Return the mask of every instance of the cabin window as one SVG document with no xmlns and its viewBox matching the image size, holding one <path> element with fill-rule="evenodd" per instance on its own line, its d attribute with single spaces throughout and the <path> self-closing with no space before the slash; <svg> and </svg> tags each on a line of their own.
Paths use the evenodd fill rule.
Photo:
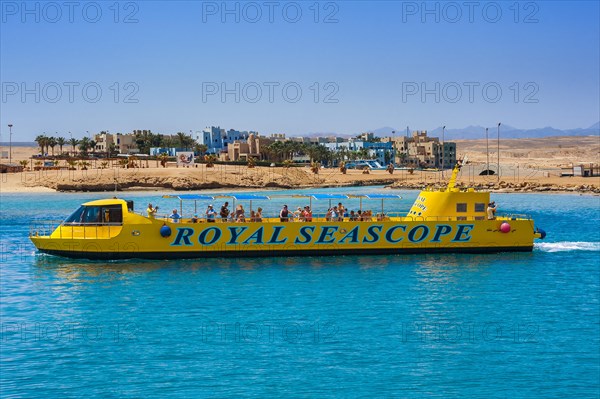
<svg viewBox="0 0 600 399">
<path fill-rule="evenodd" d="M 467 204 L 465 203 L 457 203 L 456 206 L 456 212 L 467 212 Z"/>
<path fill-rule="evenodd" d="M 101 222 L 101 215 L 102 215 L 100 207 L 97 207 L 87 206 L 82 214 L 81 223 L 90 224 L 96 224 Z"/>
<path fill-rule="evenodd" d="M 109 205 L 107 206 L 82 206 L 64 221 L 65 224 L 92 224 L 96 225 L 117 224 L 122 224 L 123 220 L 122 209 L 121 205 Z"/>
<path fill-rule="evenodd" d="M 84 206 L 80 206 L 77 210 L 70 215 L 64 222 L 65 224 L 80 223 L 82 214 L 85 209 L 85 207 Z"/>
<path fill-rule="evenodd" d="M 484 203 L 475 203 L 475 212 L 485 212 L 486 208 Z"/>
<path fill-rule="evenodd" d="M 467 219 L 467 217 L 463 216 L 457 217 L 457 220 L 460 221 L 466 221 Z"/>
</svg>

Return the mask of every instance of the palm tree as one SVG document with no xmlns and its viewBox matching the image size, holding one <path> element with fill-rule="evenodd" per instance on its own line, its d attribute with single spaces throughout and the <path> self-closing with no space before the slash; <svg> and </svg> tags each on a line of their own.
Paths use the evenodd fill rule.
<svg viewBox="0 0 600 399">
<path fill-rule="evenodd" d="M 311 159 L 311 162 L 315 161 L 316 162 L 322 162 L 330 160 L 331 156 L 333 155 L 331 151 L 326 147 L 317 143 L 316 145 L 310 145 L 306 150 Z"/>
<path fill-rule="evenodd" d="M 168 155 L 165 153 L 163 153 L 159 155 L 158 158 L 160 161 L 161 166 L 166 167 L 168 159 Z"/>
<path fill-rule="evenodd" d="M 66 139 L 63 137 L 58 137 L 56 140 L 57 143 L 60 149 L 60 153 L 62 154 L 63 152 L 63 147 L 66 143 Z"/>
<path fill-rule="evenodd" d="M 80 143 L 79 142 L 76 138 L 71 138 L 68 142 L 72 147 L 72 151 L 74 154 L 76 150 L 76 146 Z"/>
<path fill-rule="evenodd" d="M 204 158 L 206 165 L 207 168 L 211 168 L 214 167 L 214 162 L 216 162 L 217 158 L 215 155 L 205 155 Z"/>
<path fill-rule="evenodd" d="M 166 135 L 161 138 L 162 143 L 161 147 L 170 148 L 172 148 L 174 145 L 174 141 L 172 137 L 170 136 L 166 136 Z"/>
<path fill-rule="evenodd" d="M 38 135 L 35 139 L 36 143 L 38 144 L 40 148 L 41 154 L 45 154 L 44 150 L 47 144 L 47 142 L 48 138 L 44 135 Z"/>
<path fill-rule="evenodd" d="M 24 170 L 26 169 L 29 162 L 28 160 L 23 160 L 19 161 L 19 163 L 22 167 L 23 165 Z"/>
<path fill-rule="evenodd" d="M 275 142 L 269 145 L 268 148 L 270 152 L 276 159 L 277 160 L 282 160 L 285 153 L 285 149 L 284 142 L 280 141 L 275 141 Z"/>
<path fill-rule="evenodd" d="M 83 137 L 79 142 L 79 148 L 83 155 L 87 155 L 87 152 L 90 148 L 91 140 L 87 137 Z"/>
<path fill-rule="evenodd" d="M 51 148 L 52 148 L 52 156 L 54 156 L 54 147 L 57 145 L 57 141 L 55 137 L 49 137 L 46 143 L 47 146 Z"/>
<path fill-rule="evenodd" d="M 159 134 L 155 134 L 150 131 L 146 130 L 134 130 L 135 137 L 135 141 L 140 153 L 149 154 L 151 147 L 159 147 L 163 146 L 163 136 Z"/>
<path fill-rule="evenodd" d="M 193 144 L 194 140 L 192 137 L 181 132 L 178 132 L 176 136 L 179 143 L 180 148 L 187 150 L 188 150 L 189 146 Z"/>
<path fill-rule="evenodd" d="M 199 155 L 203 155 L 207 152 L 208 148 L 208 146 L 204 144 L 195 144 L 195 151 L 198 152 Z"/>
</svg>

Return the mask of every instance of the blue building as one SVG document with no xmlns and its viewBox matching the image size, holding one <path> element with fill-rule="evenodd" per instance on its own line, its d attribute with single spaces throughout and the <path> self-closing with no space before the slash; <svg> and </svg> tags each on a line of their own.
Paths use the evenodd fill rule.
<svg viewBox="0 0 600 399">
<path fill-rule="evenodd" d="M 208 148 L 207 153 L 218 154 L 222 152 L 227 152 L 227 147 L 235 141 L 238 141 L 243 143 L 247 141 L 250 133 L 254 133 L 258 137 L 258 132 L 239 131 L 232 129 L 226 131 L 217 126 L 217 127 L 212 126 L 204 129 L 197 135 L 196 140 L 199 144 L 205 144 Z"/>
<path fill-rule="evenodd" d="M 324 144 L 329 150 L 336 153 L 344 150 L 348 152 L 355 151 L 360 151 L 363 149 L 367 150 L 368 158 L 373 158 L 379 162 L 383 166 L 394 162 L 395 155 L 395 151 L 391 142 L 374 142 L 359 140 L 351 140 Z"/>
</svg>

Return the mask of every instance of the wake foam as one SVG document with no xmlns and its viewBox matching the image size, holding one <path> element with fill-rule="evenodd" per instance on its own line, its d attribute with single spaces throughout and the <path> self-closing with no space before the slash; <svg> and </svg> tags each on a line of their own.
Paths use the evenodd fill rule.
<svg viewBox="0 0 600 399">
<path fill-rule="evenodd" d="M 535 243 L 533 248 L 546 252 L 553 252 L 576 251 L 600 251 L 600 242 L 556 242 L 552 243 Z"/>
</svg>

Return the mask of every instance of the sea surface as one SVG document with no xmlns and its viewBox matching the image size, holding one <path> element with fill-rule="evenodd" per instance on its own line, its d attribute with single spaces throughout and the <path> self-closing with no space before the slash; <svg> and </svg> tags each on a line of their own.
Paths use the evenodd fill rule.
<svg viewBox="0 0 600 399">
<path fill-rule="evenodd" d="M 472 255 L 449 254 L 394 256 L 283 257 L 260 259 L 216 259 L 181 261 L 141 261 L 97 262 L 65 259 L 37 253 L 27 237 L 31 220 L 65 218 L 84 200 L 111 197 L 113 193 L 57 194 L 10 194 L 0 196 L 1 296 L 0 397 L 5 398 L 142 398 L 265 397 L 530 398 L 598 398 L 600 394 L 600 197 L 574 195 L 492 194 L 501 212 L 530 214 L 549 236 L 536 244 L 532 253 Z M 160 198 L 163 193 L 119 193 L 121 197 L 136 200 L 136 210 L 144 210 L 149 201 L 166 211 L 179 206 L 178 200 Z M 304 205 L 302 198 L 275 199 L 263 205 L 266 214 L 277 211 L 284 200 L 290 207 Z M 407 211 L 418 191 L 402 191 L 403 199 L 386 207 Z M 320 192 L 383 192 L 383 188 L 363 188 L 316 190 Z M 185 217 L 194 212 L 192 203 L 186 203 L 183 210 Z M 317 211 L 329 204 L 312 202 Z M 355 202 L 345 201 L 350 210 L 358 208 Z M 382 205 L 376 200 L 371 206 L 376 210 Z"/>
</svg>

